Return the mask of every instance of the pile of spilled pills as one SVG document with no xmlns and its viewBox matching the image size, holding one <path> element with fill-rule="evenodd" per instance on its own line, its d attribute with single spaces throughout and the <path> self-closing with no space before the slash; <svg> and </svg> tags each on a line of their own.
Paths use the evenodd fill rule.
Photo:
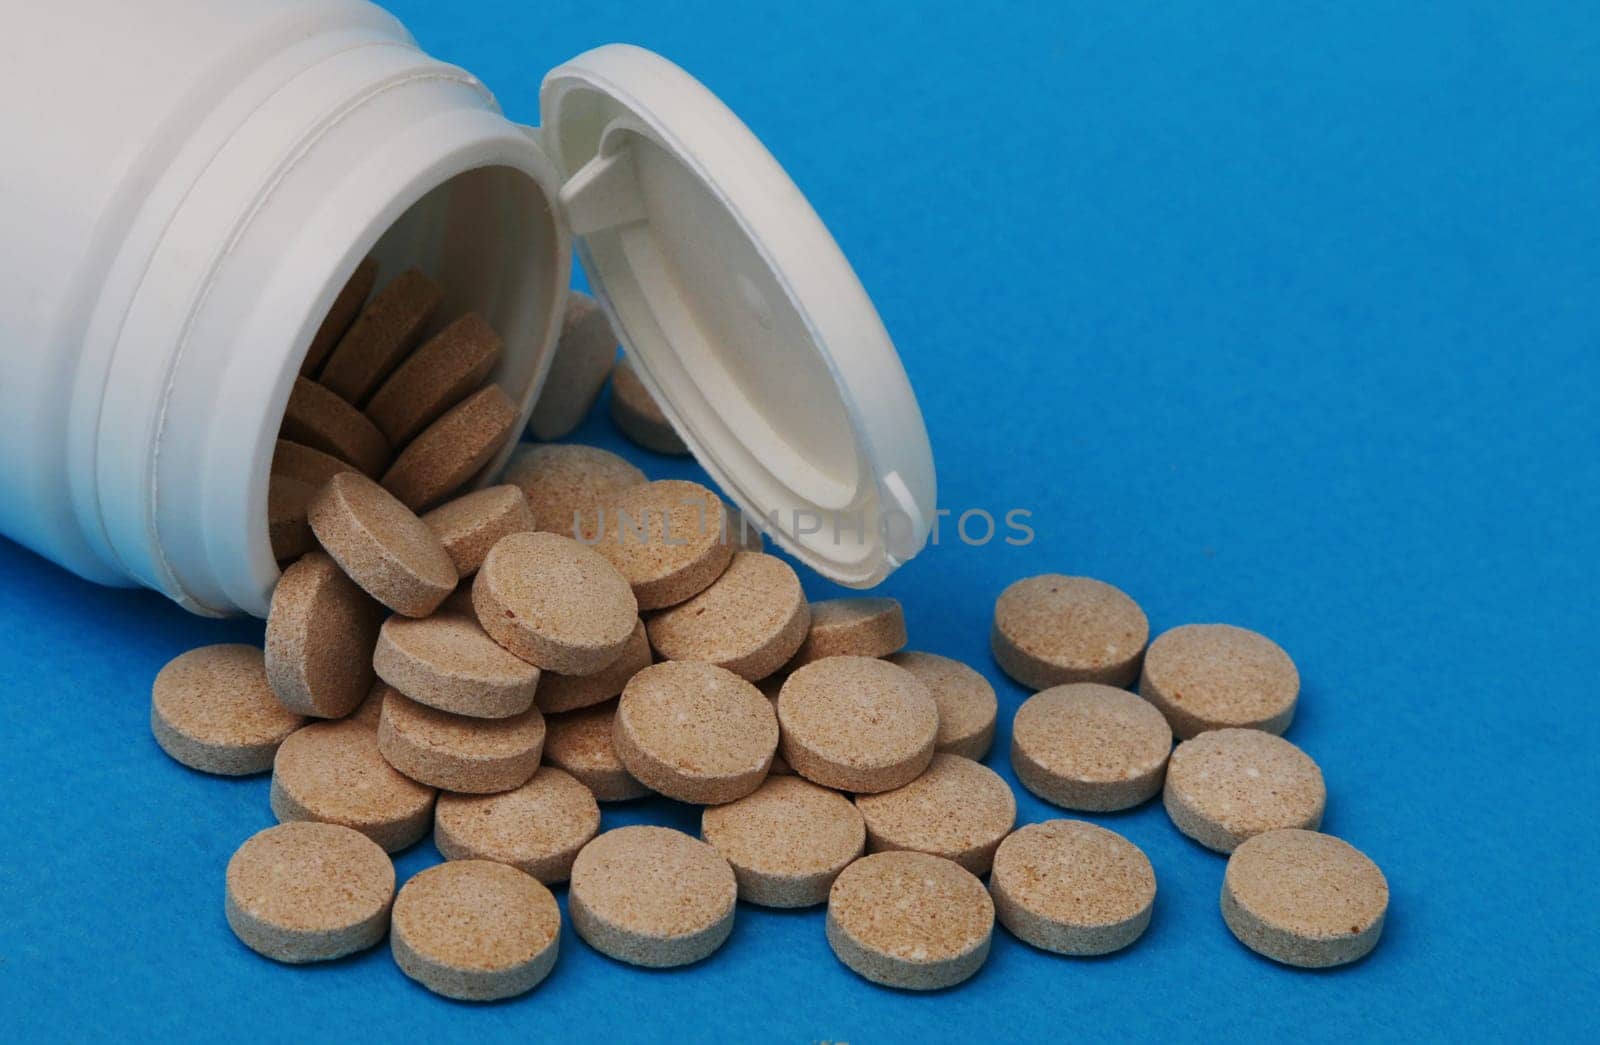
<svg viewBox="0 0 1600 1045">
<path fill-rule="evenodd" d="M 272 600 L 264 647 L 213 645 L 179 655 L 154 679 L 151 724 L 160 747 L 187 767 L 227 776 L 271 772 L 270 805 L 280 824 L 244 840 L 223 872 L 227 921 L 242 942 L 266 957 L 293 963 L 332 959 L 388 941 L 399 969 L 433 992 L 468 1001 L 510 997 L 533 989 L 556 965 L 562 917 L 550 887 L 567 883 L 571 929 L 597 952 L 644 968 L 684 965 L 712 955 L 733 932 L 738 902 L 777 908 L 827 907 L 819 929 L 843 964 L 873 983 L 919 991 L 954 986 L 983 967 L 996 922 L 1032 947 L 1062 955 L 1102 955 L 1134 944 L 1150 922 L 1157 886 L 1151 860 L 1120 834 L 1080 819 L 1017 825 L 1016 795 L 985 760 L 995 738 L 998 699 L 981 672 L 938 653 L 911 651 L 902 606 L 877 596 L 807 602 L 797 575 L 718 494 L 695 482 L 657 480 L 602 449 L 554 442 L 517 447 L 497 484 L 462 493 L 515 436 L 517 408 L 490 380 L 501 351 L 498 335 L 478 316 L 440 317 L 441 291 L 421 272 L 406 271 L 379 289 L 373 264 L 358 268 L 317 334 L 290 399 L 271 473 L 268 531 L 284 570 Z M 990 648 L 1003 672 L 1034 693 L 1014 713 L 1010 758 L 1018 781 L 1046 803 L 1082 813 L 1124 810 L 1160 796 L 1175 828 L 1222 855 L 1221 921 L 1244 946 L 1287 965 L 1319 968 L 1358 960 L 1378 943 L 1389 898 L 1383 873 L 1353 846 L 1317 831 L 1328 796 L 1317 763 L 1284 738 L 1300 692 L 1294 662 L 1264 635 L 1224 625 L 1186 625 L 1151 639 L 1144 611 L 1121 590 L 1089 578 L 1043 574 L 1007 586 L 995 606 Z M 528 427 L 538 439 L 560 439 L 583 419 L 610 374 L 612 418 L 624 435 L 655 453 L 684 453 L 684 445 L 625 360 L 594 302 L 573 293 L 546 389 Z M 652 794 L 702 806 L 700 838 L 657 825 L 602 830 L 601 805 Z M 445 861 L 399 884 L 390 855 L 431 835 Z"/>
</svg>

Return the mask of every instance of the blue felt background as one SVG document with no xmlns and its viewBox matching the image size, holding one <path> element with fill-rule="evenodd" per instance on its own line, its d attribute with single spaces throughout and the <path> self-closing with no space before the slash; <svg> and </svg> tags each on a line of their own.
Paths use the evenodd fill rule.
<svg viewBox="0 0 1600 1045">
<path fill-rule="evenodd" d="M 946 540 L 884 586 L 905 603 L 915 646 L 968 659 L 997 683 L 1003 714 L 993 765 L 1005 774 L 1010 713 L 1023 697 L 985 653 L 991 600 L 1011 578 L 1048 569 L 1104 577 L 1136 596 L 1158 628 L 1223 620 L 1265 630 L 1297 658 L 1306 686 L 1290 737 L 1319 759 L 1332 789 L 1326 828 L 1369 852 L 1387 872 L 1394 896 L 1384 942 L 1367 962 L 1322 975 L 1277 968 L 1234 943 L 1216 911 L 1223 860 L 1177 836 L 1158 804 L 1103 819 L 1147 850 L 1161 882 L 1152 929 L 1131 951 L 1093 962 L 1048 957 L 998 932 L 989 965 L 968 985 L 930 997 L 874 989 L 833 961 L 817 913 L 741 912 L 731 943 L 698 968 L 645 973 L 599 957 L 566 932 L 556 973 L 530 997 L 478 1009 L 440 1001 L 404 979 L 383 949 L 325 967 L 293 970 L 259 959 L 233 940 L 222 919 L 222 866 L 241 839 L 270 823 L 266 779 L 222 780 L 187 772 L 160 754 L 146 728 L 149 680 L 170 656 L 201 642 L 260 638 L 259 624 L 194 620 L 152 594 L 96 589 L 0 541 L 0 1036 L 206 1035 L 231 1029 L 296 1042 L 316 1037 L 725 1040 L 1069 1038 L 1084 1034 L 1174 1038 L 1222 1031 L 1306 1038 L 1577 1035 L 1597 1002 L 1595 588 L 1600 481 L 1600 10 L 1591 4 L 1218 2 L 887 5 L 855 2 L 665 4 L 398 0 L 393 5 L 429 49 L 485 77 L 513 115 L 532 121 L 542 71 L 586 47 L 618 38 L 658 49 L 700 75 L 765 138 L 834 229 L 895 334 L 932 431 L 945 507 L 1033 510 L 1036 543 L 973 549 Z M 693 830 L 690 808 L 654 802 L 606 810 L 607 826 L 651 818 Z M 402 876 L 438 859 L 427 842 L 399 859 Z M 579 439 L 620 447 L 602 416 Z M 692 474 L 692 467 L 638 456 L 657 475 Z M 1058 814 L 1023 793 L 1022 821 Z"/>
</svg>

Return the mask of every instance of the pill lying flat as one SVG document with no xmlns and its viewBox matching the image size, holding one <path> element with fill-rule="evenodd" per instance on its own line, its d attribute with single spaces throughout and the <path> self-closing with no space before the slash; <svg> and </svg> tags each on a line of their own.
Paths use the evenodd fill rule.
<svg viewBox="0 0 1600 1045">
<path fill-rule="evenodd" d="M 1163 795 L 1165 807 L 1175 826 L 1189 837 L 1218 852 L 1230 853 L 1248 837 L 1284 827 L 1314 830 L 1320 825 L 1326 804 L 1326 791 L 1321 770 L 1309 756 L 1287 740 L 1258 730 L 1226 729 L 1210 731 L 1180 743 L 1170 758 Z"/>
<path fill-rule="evenodd" d="M 975 874 L 987 874 L 996 848 L 1011 830 L 1016 820 L 1016 801 L 1011 789 L 997 773 L 977 762 L 956 755 L 936 754 L 926 770 L 914 780 L 888 792 L 858 795 L 854 802 L 864 818 L 871 852 L 912 850 L 950 859 Z"/>
<path fill-rule="evenodd" d="M 337 824 L 357 830 L 391 853 L 406 848 L 424 836 L 432 823 L 435 789 L 411 780 L 390 766 L 380 753 L 375 730 L 359 722 L 341 721 L 310 724 L 292 734 L 278 750 L 274 763 L 270 797 L 271 808 L 281 822 L 308 821 Z"/>
<path fill-rule="evenodd" d="M 728 566 L 735 549 L 724 537 L 729 525 L 724 504 L 714 492 L 695 482 L 662 479 L 616 492 L 596 512 L 593 526 L 586 528 L 583 539 L 601 553 L 629 580 L 641 611 L 664 608 L 686 601 L 712 584 Z"/>
<path fill-rule="evenodd" d="M 485 488 L 460 496 L 424 514 L 422 520 L 441 542 L 461 578 L 469 577 L 477 571 L 488 552 L 499 539 L 512 533 L 533 531 L 535 527 L 532 512 L 520 488 L 508 484 Z"/>
<path fill-rule="evenodd" d="M 433 709 L 392 690 L 383 700 L 377 737 L 384 759 L 411 779 L 448 791 L 473 794 L 492 794 L 517 788 L 533 776 L 538 767 L 545 736 L 544 722 L 536 707 L 513 717 L 497 719 L 473 718 Z"/>
<path fill-rule="evenodd" d="M 1113 831 L 1081 821 L 1060 819 L 1024 826 L 1006 838 L 995 853 L 990 883 L 998 920 L 1009 932 L 1031 945 L 1055 953 L 1084 956 L 1110 953 L 1132 944 L 1149 927 L 1156 891 L 1156 880 L 1150 861 L 1140 849 Z"/>
<path fill-rule="evenodd" d="M 1077 682 L 1094 682 L 1117 686 L 1129 686 L 1138 675 L 1140 659 L 1148 638 L 1148 620 L 1137 604 L 1119 589 L 1091 578 L 1046 574 L 1020 580 L 1007 587 L 996 602 L 991 641 L 992 654 L 1005 673 L 1021 684 L 1036 690 Z"/>
<path fill-rule="evenodd" d="M 543 757 L 547 764 L 564 770 L 585 785 L 600 803 L 627 801 L 650 795 L 651 791 L 628 773 L 615 749 L 613 738 L 616 701 L 548 717 Z"/>
<path fill-rule="evenodd" d="M 867 835 L 862 816 L 847 797 L 794 776 L 770 777 L 752 793 L 733 802 L 703 809 L 701 836 L 729 862 L 737 878 L 739 898 L 749 903 L 776 908 L 806 907 L 826 902 L 831 884 L 841 871 L 862 854 Z"/>
<path fill-rule="evenodd" d="M 249 838 L 232 856 L 226 870 L 225 911 L 228 923 L 240 940 L 257 953 L 281 962 L 298 963 L 336 959 L 380 942 L 388 926 L 396 878 L 390 858 L 376 843 L 353 829 L 332 824 L 296 822 L 271 827 Z"/>
<path fill-rule="evenodd" d="M 1261 955 L 1289 965 L 1319 969 L 1361 959 L 1375 947 L 1381 935 L 1389 901 L 1389 889 L 1383 873 L 1369 857 L 1340 839 L 1310 831 L 1286 829 L 1259 834 L 1235 848 L 1225 871 L 1221 905 L 1224 921 L 1238 940 Z"/>
<path fill-rule="evenodd" d="M 1123 689 L 1094 683 L 1078 683 L 1048 688 L 1027 699 L 1019 708 L 1013 722 L 1011 760 L 1019 781 L 1033 794 L 1063 808 L 1098 811 L 1127 809 L 1152 797 L 1160 790 L 1172 745 L 1172 733 L 1162 715 L 1146 701 Z"/>
<path fill-rule="evenodd" d="M 407 697 L 441 710 L 481 718 L 502 718 L 523 713 L 532 705 L 542 676 L 538 668 L 506 651 L 486 634 L 472 615 L 441 610 L 426 618 L 390 617 L 381 627 L 372 661 L 377 675 Z"/>
<path fill-rule="evenodd" d="M 1299 691 L 1299 674 L 1291 658 L 1270 639 L 1247 629 L 1219 624 L 1179 626 L 1162 634 L 1149 646 L 1138 692 L 1163 712 L 1179 739 L 1188 739 L 1206 730 L 1233 727 L 1253 728 L 1276 734 L 1285 732 L 1293 718 Z"/>
<path fill-rule="evenodd" d="M 886 657 L 890 662 L 909 671 L 927 686 L 938 708 L 939 726 L 936 742 L 936 752 L 958 755 L 975 760 L 983 759 L 991 747 L 995 732 L 998 706 L 994 689 L 983 675 L 960 661 L 927 652 L 907 651 Z"/>
<path fill-rule="evenodd" d="M 885 657 L 903 648 L 908 640 L 902 606 L 896 599 L 877 597 L 853 597 L 813 602 L 810 606 L 811 620 L 806 639 L 785 669 L 792 671 L 822 657 L 845 655 L 872 657 Z"/>
<path fill-rule="evenodd" d="M 201 646 L 179 655 L 162 668 L 152 685 L 151 728 L 157 742 L 174 760 L 199 771 L 232 776 L 263 772 L 269 769 L 279 745 L 305 722 L 301 715 L 284 708 L 269 685 L 262 649 L 240 644 Z"/>
<path fill-rule="evenodd" d="M 598 448 L 576 444 L 518 447 L 508 464 L 500 481 L 520 486 L 530 501 L 538 529 L 569 536 L 582 531 L 580 524 L 613 494 L 647 481 L 643 472 L 622 457 Z"/>
<path fill-rule="evenodd" d="M 558 954 L 560 911 L 551 892 L 534 878 L 513 867 L 485 860 L 453 861 L 425 869 L 404 884 L 394 901 L 390 946 L 397 965 L 409 977 L 441 996 L 470 1001 L 488 1001 L 521 995 L 539 984 L 552 971 Z"/>
<path fill-rule="evenodd" d="M 889 791 L 918 777 L 932 761 L 937 730 L 937 708 L 925 686 L 907 671 L 883 660 L 860 657 L 830 657 L 807 665 L 788 677 L 779 694 L 778 713 L 782 734 L 780 751 L 796 773 L 824 786 L 859 793 Z"/>
<path fill-rule="evenodd" d="M 952 861 L 918 852 L 888 852 L 865 856 L 846 867 L 830 889 L 826 926 L 827 940 L 841 962 L 871 982 L 909 990 L 935 990 L 966 981 L 981 968 L 989 953 L 995 914 L 994 903 L 978 878 Z"/>
<path fill-rule="evenodd" d="M 447 860 L 482 859 L 512 865 L 548 885 L 566 881 L 578 852 L 599 831 L 600 813 L 595 797 L 582 783 L 561 769 L 546 764 L 520 787 L 494 795 L 441 795 L 435 814 L 435 843 Z"/>
</svg>

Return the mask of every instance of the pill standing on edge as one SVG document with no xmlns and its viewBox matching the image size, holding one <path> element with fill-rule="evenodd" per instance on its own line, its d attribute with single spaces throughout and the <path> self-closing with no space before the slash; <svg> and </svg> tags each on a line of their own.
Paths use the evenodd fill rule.
<svg viewBox="0 0 1600 1045">
<path fill-rule="evenodd" d="M 752 681 L 767 677 L 782 668 L 804 640 L 811 616 L 798 576 L 788 564 L 773 556 L 751 552 L 736 552 L 725 571 L 706 589 L 684 603 L 652 614 L 646 624 L 652 647 L 665 659 L 698 661 L 715 664 Z"/>
<path fill-rule="evenodd" d="M 362 260 L 338 293 L 313 338 L 300 367 L 300 375 L 314 377 L 330 353 L 347 331 L 360 313 L 375 285 L 380 267 L 375 259 L 369 257 Z"/>
<path fill-rule="evenodd" d="M 998 664 L 1014 681 L 1036 690 L 1069 683 L 1093 682 L 1126 687 L 1134 682 L 1149 634 L 1148 620 L 1136 602 L 1114 586 L 1090 578 L 1045 574 L 1021 579 L 1005 589 L 996 602 L 990 647 Z"/>
<path fill-rule="evenodd" d="M 244 944 L 263 956 L 289 964 L 336 959 L 379 943 L 387 929 L 395 885 L 394 865 L 381 847 L 357 831 L 338 825 L 309 822 L 295 822 L 264 829 L 245 841 L 229 860 L 226 871 L 225 914 L 230 927 Z"/>
<path fill-rule="evenodd" d="M 402 272 L 373 296 L 331 352 L 318 377 L 320 383 L 354 406 L 362 406 L 370 395 L 417 344 L 443 298 L 442 288 L 415 268 Z"/>
<path fill-rule="evenodd" d="M 1242 843 L 1228 859 L 1221 897 L 1221 913 L 1230 931 L 1248 948 L 1273 960 L 1293 966 L 1319 968 L 1345 964 L 1362 958 L 1376 946 L 1384 925 L 1389 899 L 1388 883 L 1375 862 L 1354 847 L 1334 836 L 1298 829 L 1282 829 L 1258 835 Z"/>
<path fill-rule="evenodd" d="M 1320 826 L 1326 803 L 1326 789 L 1321 771 L 1314 761 L 1295 745 L 1278 736 L 1253 729 L 1224 729 L 1205 732 L 1178 745 L 1169 762 L 1163 795 L 1165 807 L 1175 826 L 1185 835 L 1218 852 L 1228 853 L 1249 838 L 1273 829 L 1294 828 L 1313 830 Z"/>
<path fill-rule="evenodd" d="M 529 421 L 528 432 L 535 440 L 550 441 L 567 435 L 581 423 L 598 397 L 616 358 L 617 339 L 604 312 L 591 297 L 576 290 L 568 290 L 561 329 L 546 379 Z"/>
<path fill-rule="evenodd" d="M 863 852 L 867 834 L 862 816 L 846 796 L 792 775 L 768 778 L 756 791 L 731 803 L 704 808 L 701 820 L 701 837 L 719 851 L 735 872 L 740 900 L 761 906 L 789 909 L 825 903 L 834 878 Z"/>
<path fill-rule="evenodd" d="M 408 976 L 439 995 L 460 1000 L 489 1001 L 521 995 L 543 982 L 555 965 L 559 943 L 560 911 L 548 888 L 515 867 L 482 860 L 450 861 L 421 871 L 402 886 L 394 901 L 391 930 L 391 950 L 397 965 Z"/>
<path fill-rule="evenodd" d="M 202 646 L 179 655 L 162 667 L 152 686 L 150 727 L 159 746 L 179 763 L 204 772 L 231 776 L 258 773 L 270 769 L 278 746 L 305 722 L 302 716 L 283 707 L 269 684 L 262 649 L 238 643 Z"/>
<path fill-rule="evenodd" d="M 435 812 L 435 844 L 447 860 L 484 859 L 512 865 L 549 886 L 567 880 L 578 851 L 600 830 L 600 812 L 594 796 L 581 782 L 557 767 L 542 766 L 528 782 L 510 791 L 489 795 L 443 794 Z"/>
<path fill-rule="evenodd" d="M 591 947 L 615 959 L 639 966 L 661 968 L 690 964 L 708 957 L 726 941 L 733 928 L 737 887 L 733 869 L 713 847 L 684 833 L 661 827 L 640 825 L 619 828 L 599 835 L 585 846 L 573 864 L 568 895 L 573 928 Z"/>
<path fill-rule="evenodd" d="M 375 731 L 363 723 L 347 721 L 313 723 L 293 733 L 279 749 L 275 758 L 269 798 L 272 810 L 280 822 L 311 821 L 336 824 L 358 830 L 391 854 L 412 845 L 426 834 L 432 822 L 435 788 L 413 781 L 396 770 L 381 755 Z"/>
<path fill-rule="evenodd" d="M 644 385 L 630 360 L 624 356 L 611 370 L 610 416 L 623 435 L 642 448 L 665 455 L 686 455 L 690 451 L 655 399 Z"/>
<path fill-rule="evenodd" d="M 614 722 L 614 746 L 631 775 L 657 792 L 687 803 L 710 804 L 729 802 L 751 793 L 765 778 L 779 739 L 778 723 L 770 703 L 753 684 L 724 669 L 704 663 L 671 661 L 650 666 L 635 674 L 622 692 Z"/>
<path fill-rule="evenodd" d="M 378 429 L 358 410 L 329 389 L 302 377 L 295 380 L 281 424 L 280 438 L 319 450 L 344 461 L 371 478 L 381 474 L 388 465 L 391 457 L 391 447 Z"/>
<path fill-rule="evenodd" d="M 382 608 L 342 572 L 332 558 L 318 551 L 303 556 L 283 572 L 274 590 L 270 606 L 265 639 L 265 666 L 270 685 L 282 704 L 295 713 L 324 718 L 340 718 L 352 712 L 368 694 L 374 678 L 371 659 L 382 617 Z"/>
<path fill-rule="evenodd" d="M 932 760 L 937 730 L 937 708 L 926 687 L 909 672 L 883 660 L 861 657 L 830 657 L 805 666 L 786 678 L 779 695 L 778 713 L 782 734 L 780 751 L 794 772 L 821 785 L 858 793 L 889 791 L 910 782 L 923 772 Z"/>
<path fill-rule="evenodd" d="M 1063 808 L 1091 811 L 1113 811 L 1129 808 L 1151 798 L 1160 790 L 1172 745 L 1172 733 L 1162 715 L 1146 701 L 1123 689 L 1095 683 L 1079 683 L 1054 687 L 1036 693 L 1019 707 L 1013 722 L 1011 760 L 1019 781 L 1033 794 Z"/>
<path fill-rule="evenodd" d="M 987 754 L 995 736 L 998 704 L 994 688 L 983 675 L 961 661 L 927 652 L 907 651 L 887 656 L 888 661 L 909 671 L 926 685 L 938 708 L 939 726 L 936 742 L 936 751 L 981 761 Z"/>
<path fill-rule="evenodd" d="M 1295 711 L 1300 685 L 1298 671 L 1289 656 L 1269 638 L 1249 630 L 1220 623 L 1178 626 L 1160 635 L 1149 647 L 1139 685 L 1139 693 L 1163 712 L 1177 737 L 1184 740 L 1211 729 L 1242 726 L 1281 735 L 1290 725 Z"/>
<path fill-rule="evenodd" d="M 347 472 L 333 477 L 312 499 L 309 516 L 311 527 L 321 545 L 357 585 L 393 611 L 412 617 L 426 616 L 455 591 L 459 579 L 450 558 L 433 532 L 413 513 L 381 486 L 364 476 Z"/>
<path fill-rule="evenodd" d="M 363 411 L 393 446 L 402 446 L 484 383 L 502 356 L 502 340 L 483 318 L 471 312 L 457 319 L 410 354 L 374 393 Z"/>
<path fill-rule="evenodd" d="M 927 853 L 952 860 L 976 875 L 987 874 L 996 848 L 1015 825 L 1017 804 L 1011 789 L 997 773 L 975 761 L 954 755 L 936 754 L 926 770 L 915 779 L 893 790 L 856 796 L 855 803 L 866 823 L 869 849 L 873 852 L 907 850 Z"/>
<path fill-rule="evenodd" d="M 1150 861 L 1139 848 L 1115 832 L 1083 821 L 1059 819 L 1024 826 L 1006 838 L 995 853 L 990 883 L 998 920 L 1010 933 L 1033 946 L 1056 953 L 1083 956 L 1107 954 L 1131 945 L 1148 928 L 1156 893 L 1156 878 Z"/>
<path fill-rule="evenodd" d="M 959 984 L 977 973 L 988 957 L 996 909 L 979 878 L 950 860 L 918 852 L 887 852 L 866 856 L 849 865 L 835 880 L 830 891 L 826 923 L 827 941 L 841 962 L 871 982 L 909 990 L 934 990 Z"/>
<path fill-rule="evenodd" d="M 475 477 L 511 438 L 517 419 L 517 407 L 500 387 L 491 384 L 470 395 L 427 426 L 399 452 L 381 478 L 381 484 L 413 511 L 422 511 L 448 498 Z"/>
</svg>

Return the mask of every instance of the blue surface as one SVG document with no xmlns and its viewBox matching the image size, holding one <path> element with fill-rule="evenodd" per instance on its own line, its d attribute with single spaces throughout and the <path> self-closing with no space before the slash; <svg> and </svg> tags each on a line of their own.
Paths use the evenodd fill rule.
<svg viewBox="0 0 1600 1045">
<path fill-rule="evenodd" d="M 730 944 L 700 967 L 648 973 L 603 960 L 566 931 L 556 973 L 529 997 L 477 1008 L 440 1001 L 404 979 L 383 949 L 321 968 L 289 969 L 255 957 L 231 937 L 222 918 L 222 867 L 242 838 L 271 823 L 265 778 L 228 781 L 190 773 L 162 756 L 147 731 L 148 683 L 166 659 L 198 643 L 260 638 L 260 625 L 194 620 L 152 594 L 96 589 L 0 541 L 0 1036 L 204 1035 L 233 1029 L 275 1039 L 497 1037 L 531 1040 L 966 1040 L 1104 1035 L 1174 1039 L 1221 1031 L 1302 1038 L 1579 1035 L 1597 999 L 1595 588 L 1600 539 L 1600 10 L 1588 4 L 1213 3 L 884 6 L 852 4 L 403 3 L 393 5 L 430 50 L 479 72 L 516 116 L 532 120 L 542 70 L 591 45 L 622 38 L 660 50 L 704 78 L 771 144 L 837 234 L 896 336 L 932 430 L 945 508 L 1032 509 L 1033 545 L 932 548 L 884 586 L 905 603 L 915 646 L 967 659 L 997 683 L 1003 718 L 992 764 L 1005 775 L 1010 715 L 1025 694 L 1000 676 L 985 651 L 991 601 L 1010 579 L 1048 569 L 1104 577 L 1137 597 L 1157 628 L 1216 619 L 1264 630 L 1296 657 L 1306 686 L 1290 737 L 1321 762 L 1331 790 L 1326 828 L 1366 850 L 1387 872 L 1394 898 L 1383 944 L 1362 964 L 1329 973 L 1292 972 L 1236 945 L 1216 911 L 1223 861 L 1178 836 L 1157 804 L 1101 820 L 1146 849 L 1161 884 L 1152 928 L 1132 950 L 1098 961 L 1051 958 L 998 932 L 987 968 L 965 986 L 928 997 L 874 989 L 834 962 L 817 912 L 782 914 L 741 907 Z M 605 810 L 606 827 L 650 818 L 693 830 L 690 808 L 655 802 Z M 402 877 L 439 858 L 426 842 L 398 860 Z M 655 475 L 693 474 L 691 467 L 637 455 Z M 1020 793 L 1022 822 L 1060 814 Z M 600 417 L 578 439 L 620 446 Z"/>
</svg>

